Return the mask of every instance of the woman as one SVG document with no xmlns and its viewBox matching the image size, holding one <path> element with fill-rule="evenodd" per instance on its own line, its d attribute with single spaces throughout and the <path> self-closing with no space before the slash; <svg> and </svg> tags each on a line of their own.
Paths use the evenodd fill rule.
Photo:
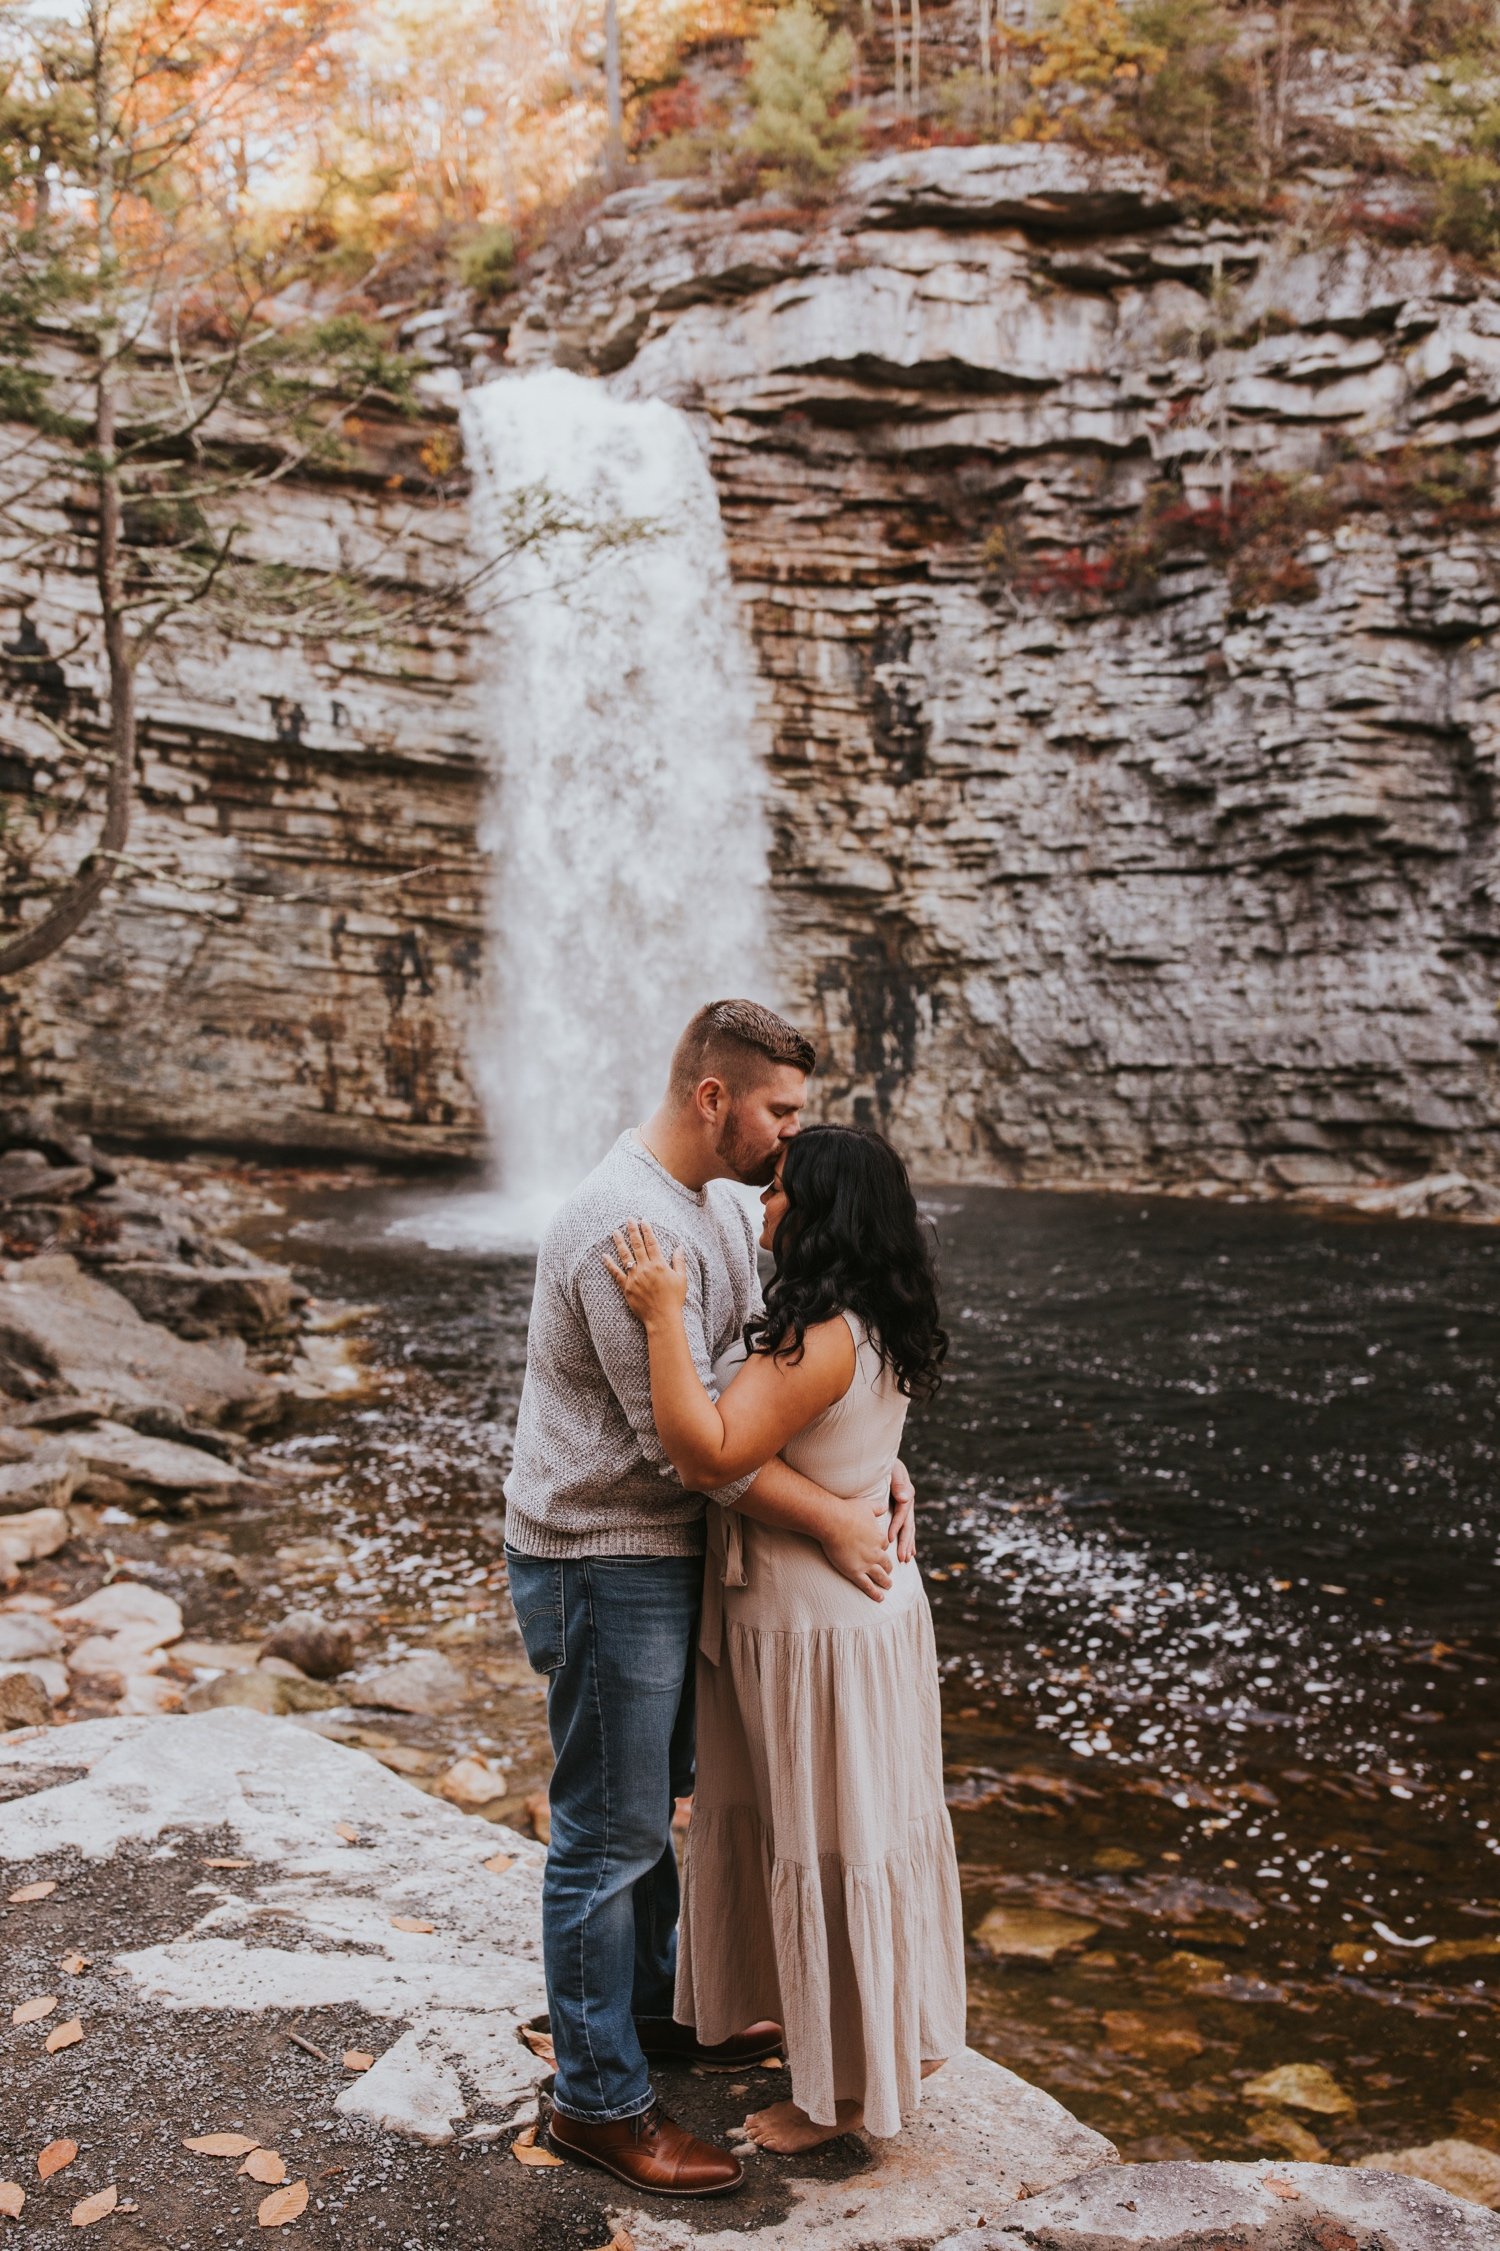
<svg viewBox="0 0 1500 2251">
<path fill-rule="evenodd" d="M 675 2014 L 711 2043 L 767 2016 L 783 2023 L 793 2098 L 750 2115 L 745 2129 L 763 2149 L 804 2150 L 852 2128 L 893 2136 L 918 2103 L 920 2079 L 964 2043 L 963 1945 L 957 1867 L 943 1795 L 937 1672 L 930 1611 L 912 1556 L 896 1561 L 889 1592 L 877 1602 L 838 1575 L 815 1542 L 713 1507 L 697 1686 L 699 1775 L 685 1863 Z M 777 1261 L 762 1315 L 746 1327 L 746 1348 L 716 1368 L 717 1402 L 696 1376 L 684 1325 L 685 1259 L 664 1260 L 650 1229 L 632 1222 L 606 1264 L 647 1331 L 655 1424 L 683 1484 L 710 1491 L 750 1475 L 776 1455 L 855 1506 L 885 1500 L 910 1399 L 931 1396 L 946 1347 L 930 1260 L 904 1164 L 879 1134 L 818 1125 L 789 1142 L 778 1178 L 765 1190 L 762 1241 Z"/>
</svg>

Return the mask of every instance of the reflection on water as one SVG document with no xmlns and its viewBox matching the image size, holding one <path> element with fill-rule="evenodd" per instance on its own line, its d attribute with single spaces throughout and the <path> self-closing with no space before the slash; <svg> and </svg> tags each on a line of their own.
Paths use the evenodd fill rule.
<svg viewBox="0 0 1500 2251">
<path fill-rule="evenodd" d="M 972 2038 L 1138 2154 L 1360 2154 L 1455 2135 L 1500 2147 L 1494 1994 L 1500 1967 L 1496 1810 L 1500 1234 L 1449 1227 L 1381 1226 L 1159 1200 L 1066 1198 L 974 1189 L 933 1195 L 954 1348 L 945 1392 L 912 1426 L 909 1456 L 926 1504 L 923 1543 L 944 1666 L 950 1793 L 973 1929 L 999 1906 L 1076 1918 L 1051 1962 L 971 1956 Z M 522 1364 L 529 1261 L 389 1238 L 389 1200 L 341 1197 L 303 1208 L 288 1246 L 324 1289 L 380 1301 L 376 1353 L 408 1380 L 355 1428 L 314 1415 L 294 1447 L 338 1440 L 343 1599 L 401 1631 L 451 1613 L 489 1583 L 500 1481 Z M 1322 2066 L 1317 2076 L 1257 2082 L 1285 2065 Z M 542 1756 L 534 1728 L 516 1763 Z"/>
</svg>

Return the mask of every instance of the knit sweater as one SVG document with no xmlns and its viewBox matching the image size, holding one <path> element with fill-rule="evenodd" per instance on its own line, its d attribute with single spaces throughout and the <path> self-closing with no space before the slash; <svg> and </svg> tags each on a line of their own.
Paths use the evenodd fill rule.
<svg viewBox="0 0 1500 2251">
<path fill-rule="evenodd" d="M 633 1129 L 626 1132 L 554 1216 L 541 1244 L 528 1336 L 527 1364 L 517 1422 L 513 1465 L 505 1486 L 507 1544 L 526 1555 L 562 1559 L 592 1555 L 690 1555 L 703 1552 L 704 1495 L 684 1490 L 664 1453 L 653 1419 L 645 1329 L 602 1264 L 613 1232 L 633 1216 L 650 1221 L 665 1256 L 680 1246 L 686 1254 L 688 1287 L 685 1316 L 695 1367 L 711 1388 L 713 1363 L 735 1342 L 759 1301 L 754 1226 L 743 1200 L 722 1180 L 695 1192 L 674 1179 L 654 1158 Z M 732 1501 L 752 1482 L 747 1477 L 717 1496 Z"/>
</svg>

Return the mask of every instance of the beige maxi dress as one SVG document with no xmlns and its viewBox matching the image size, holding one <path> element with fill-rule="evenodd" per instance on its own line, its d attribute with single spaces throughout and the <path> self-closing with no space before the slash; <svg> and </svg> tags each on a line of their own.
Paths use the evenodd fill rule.
<svg viewBox="0 0 1500 2251">
<path fill-rule="evenodd" d="M 958 1871 L 943 1789 L 937 1664 L 930 1609 L 916 1564 L 895 1564 L 891 1591 L 877 1604 L 837 1574 L 815 1542 L 710 1505 L 704 1612 L 697 1677 L 697 1783 L 686 1849 L 675 2014 L 712 2044 L 763 2018 L 783 2023 L 794 2099 L 814 2122 L 833 2126 L 838 2098 L 861 2101 L 868 2133 L 893 2136 L 919 2104 L 922 2062 L 953 2056 L 964 2044 L 966 1995 Z M 849 1391 L 784 1447 L 784 1460 L 834 1493 L 873 1503 L 886 1499 L 908 1405 L 860 1320 L 848 1314 L 857 1361 Z M 723 1385 L 741 1352 L 715 1371 Z"/>
</svg>

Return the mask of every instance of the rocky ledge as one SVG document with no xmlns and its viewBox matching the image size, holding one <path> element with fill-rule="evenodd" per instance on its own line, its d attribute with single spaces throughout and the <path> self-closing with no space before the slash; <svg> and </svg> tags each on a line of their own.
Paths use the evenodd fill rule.
<svg viewBox="0 0 1500 2251">
<path fill-rule="evenodd" d="M 222 1710 L 184 1719 L 129 1717 L 13 1736 L 0 1747 L 0 1862 L 5 1863 L 3 1927 L 15 2009 L 7 2046 L 7 2208 L 51 2234 L 79 2200 L 110 2197 L 157 2241 L 203 2240 L 288 2209 L 305 2244 L 427 2244 L 435 2234 L 531 2251 L 610 2242 L 643 2251 L 723 2251 L 762 2238 L 803 2251 L 924 2251 L 1115 2251 L 1150 2244 L 1186 2251 L 1495 2251 L 1500 2219 L 1414 2180 L 1311 2165 L 1120 2165 L 1109 2143 L 1009 2071 L 967 2052 L 931 2083 L 918 2122 L 886 2150 L 852 2136 L 794 2163 L 752 2156 L 746 2189 L 730 2203 L 653 2206 L 536 2148 L 550 2065 L 539 1954 L 540 1848 L 419 1793 L 364 1754 L 326 1742 L 293 1721 Z M 785 2079 L 775 2064 L 742 2080 L 691 2072 L 663 2084 L 673 2109 L 703 2130 L 724 2133 L 754 2095 L 773 2098 Z"/>
</svg>

